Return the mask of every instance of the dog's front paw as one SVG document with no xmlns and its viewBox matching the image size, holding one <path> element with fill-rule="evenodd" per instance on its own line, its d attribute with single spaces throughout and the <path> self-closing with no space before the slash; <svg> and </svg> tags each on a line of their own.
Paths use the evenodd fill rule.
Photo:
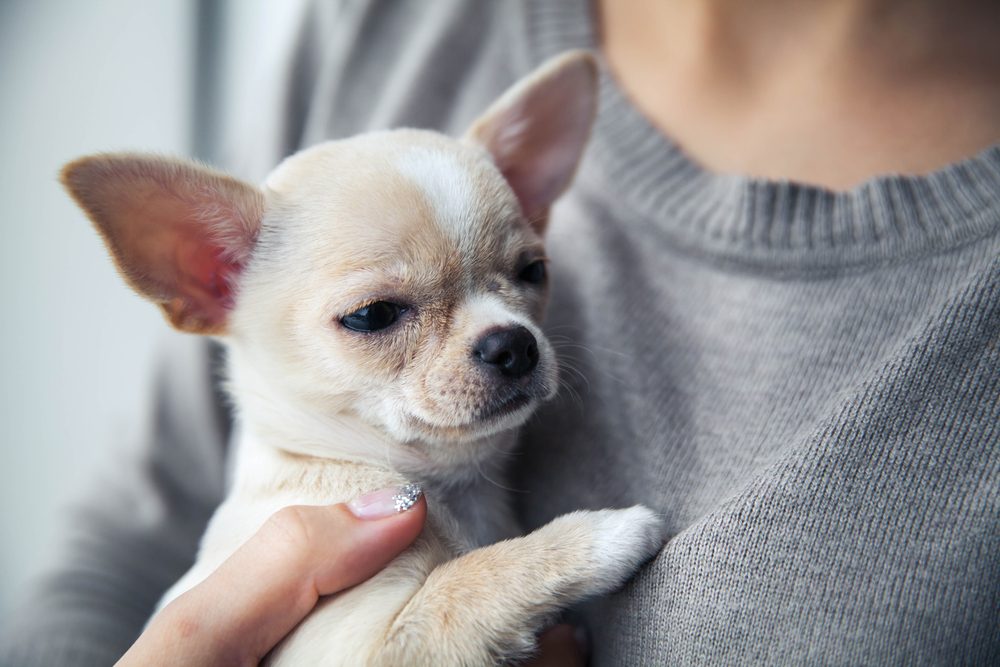
<svg viewBox="0 0 1000 667">
<path fill-rule="evenodd" d="M 652 510 L 642 505 L 637 505 L 630 508 L 617 510 L 604 510 L 591 512 L 594 532 L 592 559 L 597 569 L 597 579 L 602 582 L 603 592 L 613 590 L 634 574 L 640 566 L 659 552 L 665 541 L 665 527 L 662 518 Z"/>
</svg>

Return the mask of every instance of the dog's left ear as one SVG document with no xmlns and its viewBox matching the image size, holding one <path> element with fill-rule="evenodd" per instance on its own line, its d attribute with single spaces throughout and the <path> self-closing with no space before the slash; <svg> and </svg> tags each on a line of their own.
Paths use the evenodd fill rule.
<svg viewBox="0 0 1000 667">
<path fill-rule="evenodd" d="M 127 282 L 139 293 L 160 306 L 170 323 L 184 332 L 219 335 L 225 333 L 229 313 L 233 305 L 231 292 L 255 245 L 264 210 L 264 195 L 258 188 L 191 161 L 128 153 L 89 156 L 68 164 L 61 173 L 61 181 L 95 224 Z"/>
<path fill-rule="evenodd" d="M 506 92 L 480 117 L 472 124 L 464 139 L 485 147 L 517 196 L 525 216 L 539 233 L 543 233 L 551 205 L 570 184 L 588 137 L 596 113 L 597 101 L 597 65 L 592 55 L 584 51 L 571 51 L 550 60 Z"/>
</svg>

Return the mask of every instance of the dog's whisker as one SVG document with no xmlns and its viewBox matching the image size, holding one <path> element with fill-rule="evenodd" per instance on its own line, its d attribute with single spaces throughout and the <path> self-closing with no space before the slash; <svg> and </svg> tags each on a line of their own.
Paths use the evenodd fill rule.
<svg viewBox="0 0 1000 667">
<path fill-rule="evenodd" d="M 513 493 L 522 493 L 525 491 L 509 487 L 496 481 L 486 474 L 481 462 L 477 460 L 476 463 L 477 473 L 490 484 L 502 490 Z M 496 451 L 500 451 L 495 448 L 495 446 L 490 446 Z"/>
<path fill-rule="evenodd" d="M 549 337 L 554 350 L 581 350 L 596 358 L 601 354 L 614 355 L 621 358 L 630 359 L 631 355 L 623 351 L 593 344 L 583 344 L 569 339 L 563 340 L 557 338 Z"/>
<path fill-rule="evenodd" d="M 564 391 L 564 395 L 568 396 L 569 400 L 579 409 L 583 409 L 585 404 L 583 399 L 579 392 L 573 387 L 569 385 L 561 385 L 561 387 Z"/>
<path fill-rule="evenodd" d="M 585 385 L 587 391 L 591 391 L 591 384 L 589 379 L 585 373 L 571 362 L 567 360 L 560 360 L 558 366 L 562 374 L 564 371 L 568 378 L 560 382 L 560 386 L 571 386 L 569 383 L 572 378 L 576 378 Z"/>
<path fill-rule="evenodd" d="M 628 384 L 623 378 L 615 374 L 604 364 L 589 364 L 588 369 L 620 385 L 625 386 Z M 566 370 L 579 372 L 582 376 L 582 372 L 575 364 L 576 362 L 585 363 L 581 360 L 563 355 L 559 359 L 559 368 Z"/>
</svg>

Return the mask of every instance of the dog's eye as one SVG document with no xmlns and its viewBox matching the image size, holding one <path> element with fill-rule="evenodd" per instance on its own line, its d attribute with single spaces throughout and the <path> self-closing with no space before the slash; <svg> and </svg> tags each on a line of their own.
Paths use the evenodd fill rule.
<svg viewBox="0 0 1000 667">
<path fill-rule="evenodd" d="M 372 332 L 384 329 L 392 325 L 407 308 L 400 305 L 384 301 L 377 301 L 341 318 L 341 324 L 351 330 L 361 332 Z"/>
<path fill-rule="evenodd" d="M 524 267 L 519 274 L 519 279 L 524 282 L 537 285 L 544 283 L 546 279 L 546 269 L 544 260 L 536 260 Z"/>
</svg>

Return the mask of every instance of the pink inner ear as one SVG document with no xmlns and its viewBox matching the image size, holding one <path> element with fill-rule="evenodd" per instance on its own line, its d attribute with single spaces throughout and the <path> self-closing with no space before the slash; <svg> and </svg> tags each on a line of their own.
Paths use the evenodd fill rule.
<svg viewBox="0 0 1000 667">
<path fill-rule="evenodd" d="M 186 310 L 197 314 L 199 318 L 214 326 L 222 326 L 227 318 L 227 313 L 234 305 L 232 290 L 234 280 L 242 269 L 241 265 L 226 260 L 226 251 L 218 245 L 191 240 L 177 245 L 175 258 L 179 283 L 177 293 L 186 303 Z"/>
<path fill-rule="evenodd" d="M 558 57 L 515 86 L 503 96 L 470 128 L 469 135 L 488 150 L 515 193 L 527 218 L 541 228 L 552 203 L 569 185 L 584 148 L 596 110 L 597 66 L 589 55 L 577 53 Z"/>
<path fill-rule="evenodd" d="M 192 162 L 135 154 L 116 154 L 85 157 L 64 167 L 62 181 L 93 220 L 129 283 L 141 294 L 160 305 L 171 322 L 181 330 L 197 333 L 220 334 L 226 331 L 227 311 L 235 305 L 232 291 L 237 275 L 253 250 L 264 207 L 263 192 L 252 186 Z"/>
</svg>

